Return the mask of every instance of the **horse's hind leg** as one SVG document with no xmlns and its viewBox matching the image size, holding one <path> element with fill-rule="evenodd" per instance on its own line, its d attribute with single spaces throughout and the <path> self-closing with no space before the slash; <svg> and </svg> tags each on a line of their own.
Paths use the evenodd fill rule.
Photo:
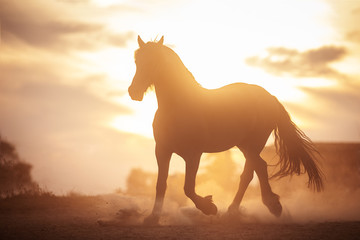
<svg viewBox="0 0 360 240">
<path fill-rule="evenodd" d="M 241 202 L 247 188 L 249 184 L 253 178 L 253 175 L 254 169 L 251 162 L 249 161 L 245 161 L 245 164 L 244 169 L 240 177 L 240 181 L 238 190 L 234 199 L 231 205 L 229 206 L 228 211 L 230 214 L 237 213 Z"/>
<path fill-rule="evenodd" d="M 184 189 L 186 196 L 190 198 L 193 201 L 197 208 L 207 215 L 214 215 L 217 213 L 217 209 L 216 205 L 212 202 L 212 196 L 202 197 L 196 194 L 195 189 L 195 185 L 196 175 L 198 170 L 201 154 L 195 154 L 184 158 L 186 162 L 186 169 L 185 180 Z"/>
<path fill-rule="evenodd" d="M 158 224 L 163 205 L 163 202 L 166 189 L 166 183 L 168 175 L 169 165 L 172 153 L 162 148 L 160 148 L 157 144 L 155 151 L 156 156 L 158 165 L 158 175 L 156 189 L 156 197 L 154 206 L 151 215 L 150 215 L 144 219 L 144 224 L 147 225 L 154 225 Z"/>
<path fill-rule="evenodd" d="M 245 152 L 244 154 L 247 160 L 247 161 L 251 161 L 253 165 L 259 179 L 261 191 L 262 199 L 263 203 L 265 204 L 271 213 L 278 217 L 280 216 L 282 211 L 282 207 L 279 200 L 279 196 L 276 194 L 272 192 L 270 184 L 269 184 L 267 168 L 267 163 L 262 159 L 258 153 L 250 152 Z"/>
</svg>

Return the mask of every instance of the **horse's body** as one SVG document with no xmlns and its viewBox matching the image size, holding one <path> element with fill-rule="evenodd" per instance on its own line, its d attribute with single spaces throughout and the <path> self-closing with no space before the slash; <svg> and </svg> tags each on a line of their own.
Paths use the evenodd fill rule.
<svg viewBox="0 0 360 240">
<path fill-rule="evenodd" d="M 155 151 L 159 169 L 155 205 L 152 213 L 144 222 L 153 224 L 158 222 L 163 203 L 171 155 L 175 153 L 181 156 L 186 162 L 185 193 L 195 204 L 202 211 L 206 214 L 216 214 L 217 208 L 212 202 L 211 196 L 201 197 L 195 193 L 195 180 L 201 154 L 205 152 L 220 152 L 236 146 L 242 151 L 246 159 L 244 170 L 242 174 L 238 192 L 229 208 L 230 214 L 237 211 L 246 189 L 252 178 L 255 170 L 259 178 L 263 202 L 275 216 L 280 216 L 282 209 L 278 195 L 272 192 L 268 181 L 267 166 L 260 154 L 271 132 L 275 130 L 275 141 L 280 157 L 280 170 L 276 175 L 280 177 L 295 173 L 301 174 L 301 164 L 309 176 L 309 185 L 314 186 L 319 191 L 322 187 L 321 174 L 310 153 L 314 150 L 310 141 L 291 121 L 289 115 L 276 98 L 259 86 L 242 83 L 235 83 L 216 89 L 211 90 L 201 87 L 172 50 L 163 45 L 163 37 L 158 43 L 150 42 L 145 44 L 139 36 L 138 41 L 140 46 L 135 55 L 137 70 L 132 84 L 129 88 L 129 93 L 133 100 L 142 100 L 144 93 L 150 86 L 154 86 L 158 102 L 158 107 L 153 124 L 154 136 L 156 143 Z"/>
<path fill-rule="evenodd" d="M 190 96 L 186 99 L 179 98 L 176 104 L 172 104 L 169 109 L 163 108 L 160 104 L 154 120 L 154 132 L 156 143 L 161 143 L 165 144 L 174 152 L 181 156 L 190 151 L 208 152 L 218 152 L 223 151 L 235 146 L 244 147 L 250 143 L 254 135 L 261 134 L 269 135 L 276 125 L 276 115 L 274 112 L 280 110 L 274 107 L 277 100 L 263 89 L 255 85 L 251 85 L 242 83 L 236 83 L 218 89 L 210 90 L 199 87 L 194 95 Z"/>
</svg>

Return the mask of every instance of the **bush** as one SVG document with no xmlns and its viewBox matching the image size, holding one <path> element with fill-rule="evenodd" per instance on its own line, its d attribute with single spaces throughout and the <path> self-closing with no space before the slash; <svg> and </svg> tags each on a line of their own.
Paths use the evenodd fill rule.
<svg viewBox="0 0 360 240">
<path fill-rule="evenodd" d="M 29 164 L 22 161 L 21 160 L 14 146 L 10 143 L 0 138 L 0 198 L 7 198 L 19 195 L 20 194 L 38 194 L 42 191 L 37 184 L 33 181 L 30 173 L 32 166 Z"/>
</svg>

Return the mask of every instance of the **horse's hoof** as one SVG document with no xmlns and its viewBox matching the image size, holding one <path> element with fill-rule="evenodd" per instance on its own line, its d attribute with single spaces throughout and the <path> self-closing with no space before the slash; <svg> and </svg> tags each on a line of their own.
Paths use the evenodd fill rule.
<svg viewBox="0 0 360 240">
<path fill-rule="evenodd" d="M 282 206 L 279 200 L 279 196 L 277 194 L 273 194 L 273 196 L 265 198 L 263 198 L 263 202 L 267 207 L 271 213 L 277 217 L 280 217 L 282 212 Z"/>
<path fill-rule="evenodd" d="M 224 223 L 229 224 L 238 224 L 244 222 L 247 218 L 243 211 L 243 208 L 239 209 L 239 207 L 234 206 L 230 205 L 228 208 L 227 212 L 221 216 L 221 219 Z"/>
<path fill-rule="evenodd" d="M 150 215 L 144 219 L 143 224 L 143 225 L 148 226 L 155 226 L 159 225 L 159 219 L 160 217 L 156 215 L 152 214 Z"/>
<path fill-rule="evenodd" d="M 204 197 L 200 197 L 197 202 L 196 205 L 196 207 L 200 210 L 206 215 L 216 215 L 217 213 L 217 208 L 215 204 L 214 204 L 212 200 L 212 196 L 208 196 Z"/>
<path fill-rule="evenodd" d="M 239 207 L 237 207 L 232 205 L 231 204 L 228 208 L 227 214 L 230 215 L 239 215 L 240 213 Z"/>
</svg>

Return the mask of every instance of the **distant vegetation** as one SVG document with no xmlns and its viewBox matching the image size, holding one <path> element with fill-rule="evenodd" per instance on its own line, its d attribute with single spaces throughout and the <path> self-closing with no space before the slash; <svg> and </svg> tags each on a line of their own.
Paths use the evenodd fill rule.
<svg viewBox="0 0 360 240">
<path fill-rule="evenodd" d="M 13 144 L 12 144 L 5 140 L 0 137 L 0 198 L 7 198 L 22 195 L 38 195 L 43 193 L 44 191 L 40 189 L 37 183 L 32 180 L 31 173 L 31 165 L 21 160 Z"/>
</svg>

